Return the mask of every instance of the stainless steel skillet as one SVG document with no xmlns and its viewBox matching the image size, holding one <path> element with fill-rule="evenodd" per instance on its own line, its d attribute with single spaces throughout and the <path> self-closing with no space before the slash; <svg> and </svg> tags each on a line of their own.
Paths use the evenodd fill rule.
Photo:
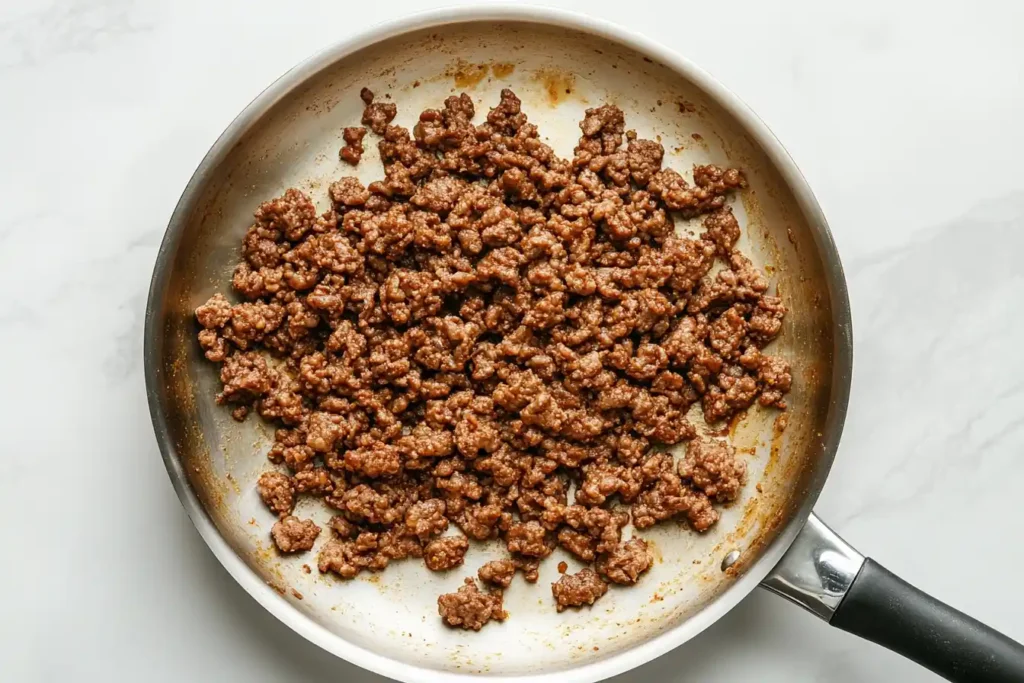
<svg viewBox="0 0 1024 683">
<path fill-rule="evenodd" d="M 823 216 L 806 182 L 771 132 L 743 103 L 696 66 L 641 37 L 585 17 L 535 8 L 488 8 L 433 12 L 381 27 L 316 55 L 272 84 L 231 124 L 196 170 L 174 213 L 158 255 L 147 309 L 145 339 L 146 376 L 151 413 L 165 463 L 183 505 L 214 553 L 243 587 L 290 628 L 340 657 L 389 677 L 407 681 L 460 681 L 482 675 L 502 681 L 596 681 L 633 668 L 693 638 L 760 584 L 798 603 L 832 624 L 881 643 L 959 681 L 1024 681 L 1024 648 L 901 582 L 845 544 L 811 512 L 837 449 L 848 401 L 852 361 L 851 320 L 842 267 Z M 536 587 L 516 582 L 505 595 L 511 619 L 475 634 L 447 630 L 436 616 L 436 595 L 454 589 L 463 574 L 498 555 L 498 548 L 473 547 L 462 573 L 431 575 L 417 563 L 400 563 L 374 576 L 343 583 L 302 570 L 310 558 L 281 559 L 267 547 L 271 518 L 253 491 L 272 433 L 253 419 L 240 426 L 212 402 L 218 380 L 195 344 L 192 311 L 216 290 L 227 291 L 238 245 L 257 203 L 294 185 L 306 190 L 326 209 L 326 184 L 351 171 L 337 160 L 341 129 L 360 118 L 359 89 L 364 85 L 397 101 L 403 126 L 455 90 L 465 90 L 484 108 L 497 100 L 499 88 L 511 86 L 557 153 L 570 156 L 584 108 L 611 100 L 625 111 L 628 125 L 644 137 L 661 136 L 669 164 L 683 171 L 696 162 L 726 163 L 743 167 L 752 187 L 734 207 L 746 229 L 742 245 L 770 275 L 791 312 L 773 350 L 791 359 L 796 374 L 786 429 L 767 411 L 753 411 L 733 427 L 731 439 L 749 452 L 750 485 L 713 531 L 700 536 L 669 524 L 644 533 L 656 547 L 657 564 L 636 588 L 611 592 L 589 611 L 555 614 L 548 589 L 560 557 L 546 562 Z M 381 173 L 372 150 L 357 171 L 368 182 Z M 312 504 L 303 514 L 323 519 L 325 512 Z"/>
</svg>

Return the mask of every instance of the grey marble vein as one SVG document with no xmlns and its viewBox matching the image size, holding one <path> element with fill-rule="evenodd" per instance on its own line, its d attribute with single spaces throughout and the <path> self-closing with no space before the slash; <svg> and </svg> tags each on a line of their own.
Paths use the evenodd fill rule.
<svg viewBox="0 0 1024 683">
<path fill-rule="evenodd" d="M 140 3 L 135 0 L 93 0 L 82 2 L 66 2 L 60 0 L 40 8 L 29 10 L 20 16 L 0 22 L 0 69 L 22 68 L 35 66 L 62 55 L 93 53 L 121 40 L 126 36 L 152 30 L 154 25 L 148 20 L 140 18 Z"/>
</svg>

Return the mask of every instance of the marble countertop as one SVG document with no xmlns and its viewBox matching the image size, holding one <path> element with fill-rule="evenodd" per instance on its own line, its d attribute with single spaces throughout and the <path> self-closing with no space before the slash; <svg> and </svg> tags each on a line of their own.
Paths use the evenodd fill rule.
<svg viewBox="0 0 1024 683">
<path fill-rule="evenodd" d="M 7 587 L 0 628 L 0 678 L 25 681 L 382 681 L 315 648 L 282 626 L 236 586 L 195 533 L 172 490 L 159 457 L 147 409 L 141 359 L 143 314 L 151 269 L 169 214 L 194 168 L 221 130 L 265 85 L 312 51 L 377 22 L 428 7 L 431 2 L 348 3 L 335 0 L 244 1 L 29 0 L 0 6 L 0 282 L 0 407 L 4 558 L 0 583 Z M 628 16 L 617 2 L 554 2 L 627 25 L 693 58 L 744 98 L 771 126 L 806 173 L 830 221 L 850 279 L 857 357 L 850 414 L 840 452 L 817 509 L 846 539 L 907 579 L 1019 640 L 1024 640 L 1024 595 L 1011 576 L 1024 561 L 1020 488 L 1024 472 L 1024 264 L 1024 178 L 1019 169 L 1024 140 L 1024 4 L 1016 2 L 788 2 L 670 3 L 671 9 Z M 696 640 L 617 681 L 937 681 L 897 656 L 835 630 L 760 590 Z"/>
</svg>

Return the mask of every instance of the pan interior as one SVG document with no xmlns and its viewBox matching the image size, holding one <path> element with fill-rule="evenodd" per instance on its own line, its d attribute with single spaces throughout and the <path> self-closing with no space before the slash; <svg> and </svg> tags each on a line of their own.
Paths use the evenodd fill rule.
<svg viewBox="0 0 1024 683">
<path fill-rule="evenodd" d="M 742 125 L 701 88 L 669 68 L 605 38 L 532 23 L 469 22 L 395 36 L 340 59 L 304 81 L 239 134 L 237 142 L 203 177 L 185 212 L 179 238 L 169 255 L 170 278 L 154 304 L 164 324 L 155 344 L 164 381 L 151 389 L 167 419 L 172 465 L 184 475 L 216 529 L 233 551 L 294 610 L 346 642 L 409 665 L 450 672 L 519 675 L 557 671 L 606 658 L 679 626 L 724 595 L 777 536 L 818 483 L 830 457 L 822 443 L 832 399 L 833 307 L 814 233 L 783 177 Z M 585 108 L 609 102 L 617 104 L 640 137 L 660 139 L 666 150 L 665 164 L 686 174 L 693 163 L 713 163 L 741 166 L 752 186 L 733 202 L 745 231 L 740 247 L 767 271 L 789 309 L 782 334 L 769 351 L 789 358 L 795 370 L 788 429 L 778 434 L 775 411 L 756 408 L 731 427 L 731 439 L 745 454 L 751 477 L 741 497 L 710 532 L 701 536 L 671 522 L 642 533 L 655 546 L 656 564 L 635 588 L 613 589 L 591 609 L 555 613 L 549 588 L 560 560 L 577 566 L 561 549 L 544 563 L 536 586 L 517 580 L 506 592 L 507 622 L 470 633 L 443 628 L 437 615 L 437 594 L 452 591 L 484 562 L 501 556 L 500 544 L 473 544 L 462 569 L 435 575 L 415 561 L 395 563 L 384 572 L 345 582 L 317 573 L 314 554 L 282 559 L 268 541 L 273 518 L 260 502 L 254 487 L 274 432 L 256 418 L 239 425 L 212 399 L 220 388 L 214 365 L 205 362 L 195 341 L 194 308 L 218 291 L 228 293 L 239 244 L 257 204 L 294 186 L 307 191 L 324 211 L 328 183 L 353 171 L 338 160 L 342 127 L 358 123 L 362 107 L 358 94 L 363 85 L 399 104 L 398 124 L 411 127 L 418 112 L 461 90 L 471 94 L 479 114 L 497 102 L 500 88 L 512 86 L 544 138 L 562 157 L 571 157 Z M 367 153 L 356 173 L 366 183 L 383 175 L 375 147 L 367 138 Z M 318 500 L 301 502 L 296 514 L 325 523 L 330 513 Z M 722 572 L 722 559 L 735 548 L 742 556 L 732 572 Z"/>
</svg>

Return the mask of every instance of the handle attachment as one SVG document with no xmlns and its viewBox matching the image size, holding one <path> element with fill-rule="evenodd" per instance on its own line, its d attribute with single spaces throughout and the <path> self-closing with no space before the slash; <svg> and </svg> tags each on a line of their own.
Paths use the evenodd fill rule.
<svg viewBox="0 0 1024 683">
<path fill-rule="evenodd" d="M 874 642 L 902 655 L 955 683 L 1019 683 L 1024 680 L 1024 646 L 906 583 L 873 560 L 862 556 L 812 513 L 805 527 L 775 569 L 762 583 L 764 587 L 803 607 L 836 627 Z"/>
<path fill-rule="evenodd" d="M 804 527 L 779 563 L 762 582 L 763 587 L 785 598 L 827 621 L 831 618 L 863 565 L 865 558 L 830 528 L 812 512 Z"/>
</svg>

